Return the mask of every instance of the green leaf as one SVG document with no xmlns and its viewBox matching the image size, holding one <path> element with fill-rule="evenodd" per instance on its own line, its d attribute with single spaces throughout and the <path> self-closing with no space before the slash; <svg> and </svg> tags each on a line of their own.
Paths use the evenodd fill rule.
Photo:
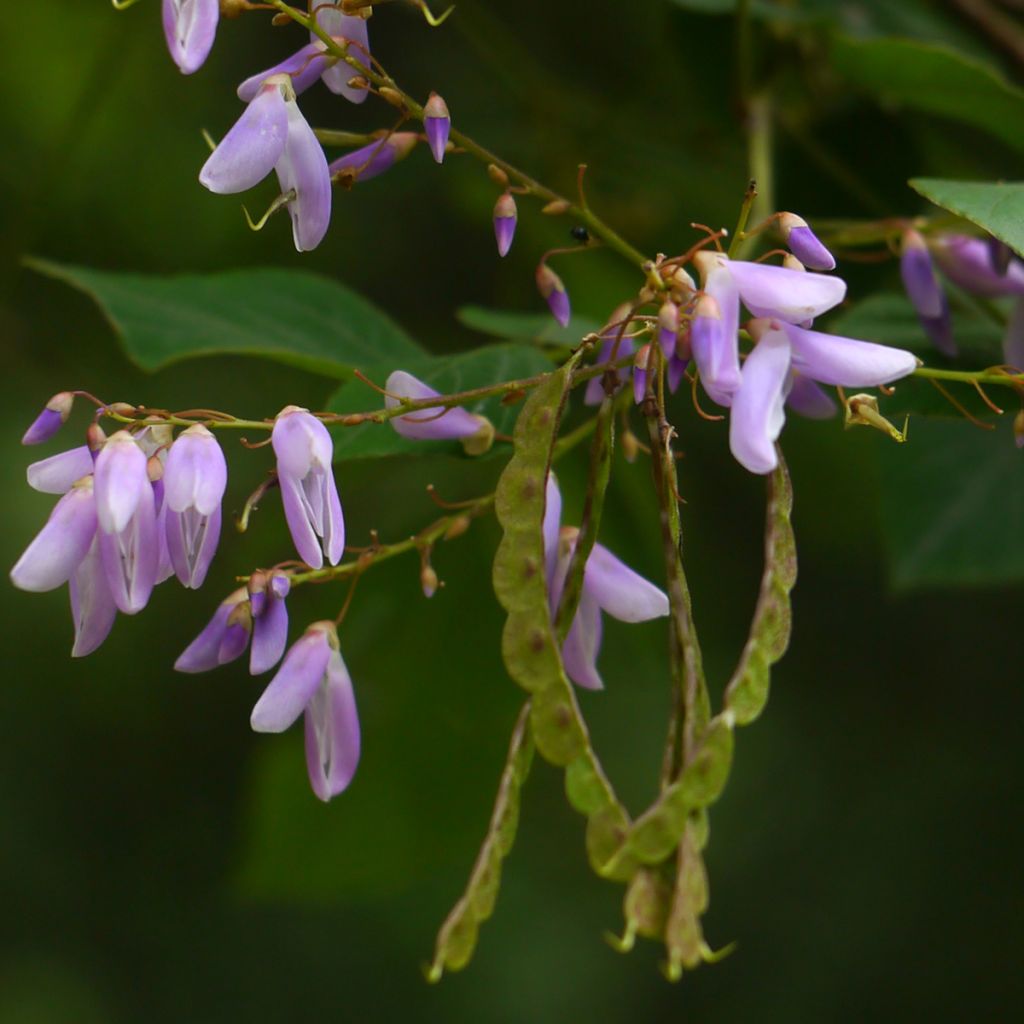
<svg viewBox="0 0 1024 1024">
<path fill-rule="evenodd" d="M 457 310 L 456 315 L 460 323 L 473 330 L 498 338 L 519 341 L 529 341 L 576 346 L 585 335 L 599 331 L 602 325 L 591 319 L 575 315 L 569 327 L 563 328 L 549 314 L 537 314 L 489 309 L 475 306 L 464 306 Z"/>
<path fill-rule="evenodd" d="M 910 179 L 909 185 L 929 201 L 974 223 L 1012 248 L 1020 255 L 1024 256 L 1024 182 L 1003 183 L 958 181 L 927 178 Z M 1024 131 L 1024 126 L 1018 123 L 1017 131 Z"/>
<path fill-rule="evenodd" d="M 66 283 L 92 297 L 114 329 L 131 359 L 144 370 L 153 371 L 183 359 L 222 354 L 243 354 L 268 358 L 330 377 L 346 378 L 356 366 L 386 359 L 404 360 L 423 355 L 423 349 L 386 315 L 356 293 L 323 276 L 306 272 L 261 268 L 207 274 L 155 275 L 103 271 L 31 259 L 27 264 L 39 272 Z"/>
<path fill-rule="evenodd" d="M 837 73 L 856 86 L 878 97 L 883 103 L 903 105 L 956 120 L 986 131 L 1018 151 L 1024 151 L 1024 91 L 1009 83 L 986 64 L 941 45 L 903 39 L 885 38 L 862 40 L 836 34 L 831 43 L 831 65 Z"/>
<path fill-rule="evenodd" d="M 904 588 L 945 585 L 996 585 L 1024 580 L 1024 453 L 1016 449 L 1007 416 L 994 431 L 984 431 L 964 422 L 923 421 L 913 428 L 907 445 L 884 445 L 878 451 L 882 491 L 881 516 L 893 584 Z"/>
<path fill-rule="evenodd" d="M 370 379 L 382 387 L 392 370 L 402 369 L 416 376 L 444 395 L 502 382 L 532 377 L 551 369 L 551 363 L 541 352 L 528 346 L 509 344 L 495 344 L 452 356 L 428 356 L 421 353 L 411 358 L 379 361 L 358 368 Z M 461 456 L 462 449 L 458 442 L 431 442 L 411 440 L 401 437 L 389 423 L 367 423 L 339 429 L 333 431 L 336 460 L 375 458 L 408 454 L 440 453 Z M 377 392 L 360 381 L 353 381 L 340 387 L 327 402 L 327 411 L 338 413 L 371 412 L 383 409 L 383 397 Z M 511 434 L 520 405 L 503 405 L 500 395 L 469 403 L 465 408 L 490 419 L 498 433 Z"/>
</svg>

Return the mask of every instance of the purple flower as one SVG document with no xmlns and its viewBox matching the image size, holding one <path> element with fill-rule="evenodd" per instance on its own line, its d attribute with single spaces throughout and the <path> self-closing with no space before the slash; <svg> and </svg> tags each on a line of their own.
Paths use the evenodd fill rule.
<svg viewBox="0 0 1024 1024">
<path fill-rule="evenodd" d="M 22 440 L 22 445 L 33 445 L 45 442 L 56 434 L 69 417 L 74 401 L 74 395 L 68 392 L 62 392 L 52 397 L 24 434 Z"/>
<path fill-rule="evenodd" d="M 993 298 L 1012 295 L 1024 295 L 1024 262 L 1016 258 L 1011 259 L 1004 274 L 993 266 L 989 240 L 959 235 L 949 235 L 936 240 L 933 249 L 935 257 L 944 273 L 956 284 L 972 294 Z"/>
<path fill-rule="evenodd" d="M 462 440 L 470 454 L 480 454 L 489 449 L 494 437 L 494 429 L 489 420 L 456 406 L 448 409 L 442 407 L 421 409 L 390 419 L 391 426 L 403 437 L 416 440 Z M 403 399 L 420 401 L 440 397 L 440 393 L 407 372 L 401 370 L 392 372 L 385 384 L 385 406 L 389 409 L 399 408 Z"/>
<path fill-rule="evenodd" d="M 443 162 L 449 136 L 451 125 L 450 115 L 446 104 L 442 97 L 432 91 L 424 108 L 424 116 L 423 121 L 428 143 L 435 160 L 439 164 Z"/>
<path fill-rule="evenodd" d="M 289 406 L 278 414 L 272 433 L 272 443 L 277 459 L 277 471 L 287 523 L 300 557 L 313 569 L 322 568 L 324 553 L 332 565 L 337 564 L 344 552 L 345 531 L 342 510 L 331 467 L 333 446 L 330 435 L 325 426 L 305 409 Z"/>
<path fill-rule="evenodd" d="M 184 74 L 194 73 L 205 61 L 213 45 L 220 12 L 220 0 L 163 0 L 163 24 L 168 47 L 172 58 Z"/>
<path fill-rule="evenodd" d="M 568 326 L 571 315 L 569 298 L 560 277 L 543 261 L 538 265 L 535 276 L 538 290 L 543 298 L 547 301 L 550 311 L 557 321 L 563 328 Z"/>
<path fill-rule="evenodd" d="M 369 69 L 371 63 L 367 21 L 359 15 L 345 15 L 340 8 L 319 1 L 314 9 L 317 24 L 336 41 L 344 41 L 348 43 L 347 54 Z M 324 84 L 332 91 L 357 104 L 364 102 L 368 95 L 368 90 L 364 88 L 353 88 L 348 83 L 357 75 L 357 71 L 345 61 L 339 60 L 324 71 L 322 77 Z M 321 42 L 316 34 L 311 32 L 311 39 L 315 42 Z"/>
<path fill-rule="evenodd" d="M 666 300 L 659 309 L 658 320 L 658 340 L 666 360 L 674 354 L 680 325 L 679 307 L 672 300 Z"/>
<path fill-rule="evenodd" d="M 106 577 L 97 536 L 93 541 L 85 557 L 79 564 L 69 581 L 70 600 L 75 634 L 71 657 L 83 657 L 95 651 L 108 636 L 116 617 L 117 608 Z"/>
<path fill-rule="evenodd" d="M 126 614 L 133 614 L 145 607 L 156 581 L 159 568 L 160 548 L 153 487 L 148 475 L 146 454 L 127 431 L 118 431 L 109 438 L 97 457 L 95 475 L 96 509 L 99 527 L 99 546 L 109 585 L 118 608 Z"/>
<path fill-rule="evenodd" d="M 514 198 L 510 192 L 504 192 L 496 201 L 493 213 L 493 224 L 499 257 L 505 257 L 510 250 L 515 234 L 517 223 L 517 206 Z"/>
<path fill-rule="evenodd" d="M 220 194 L 233 194 L 253 187 L 273 170 L 277 175 L 292 220 L 294 241 L 298 251 L 307 251 L 316 247 L 326 234 L 331 212 L 331 182 L 326 159 L 320 145 L 297 105 L 290 78 L 286 75 L 275 75 L 265 80 L 245 111 L 207 160 L 200 173 L 200 182 L 211 191 Z"/>
<path fill-rule="evenodd" d="M 740 382 L 740 371 L 738 349 L 738 300 L 733 281 L 724 270 L 714 270 L 709 274 L 705 293 L 696 304 L 690 331 L 691 350 L 705 391 L 718 404 L 728 407 Z M 716 297 L 715 292 L 725 299 L 728 320 L 723 318 L 723 308 Z"/>
<path fill-rule="evenodd" d="M 838 407 L 833 398 L 823 390 L 821 386 L 809 378 L 793 371 L 791 383 L 786 403 L 794 412 L 806 418 L 823 420 L 830 418 L 836 414 Z"/>
<path fill-rule="evenodd" d="M 625 358 L 633 355 L 635 348 L 633 339 L 627 336 L 629 324 L 624 322 L 629 317 L 632 307 L 630 303 L 624 303 L 613 312 L 608 323 L 601 332 L 602 344 L 596 361 L 598 365 L 611 361 L 614 353 L 616 359 Z M 584 405 L 599 405 L 605 396 L 603 377 L 595 377 L 588 382 L 584 394 Z M 628 365 L 615 370 L 620 386 L 629 379 L 632 370 Z"/>
<path fill-rule="evenodd" d="M 601 611 L 623 622 L 640 622 L 669 615 L 668 597 L 659 589 L 629 568 L 600 543 L 593 546 L 585 569 L 579 605 L 562 650 L 565 672 L 574 683 L 588 689 L 603 689 L 603 683 L 596 667 L 602 634 Z M 578 536 L 576 528 L 559 528 L 561 497 L 553 474 L 549 474 L 546 489 L 546 503 L 543 529 L 552 615 L 557 610 Z"/>
<path fill-rule="evenodd" d="M 246 650 L 252 630 L 252 615 L 247 590 L 240 588 L 226 598 L 218 607 L 213 617 L 196 638 L 177 659 L 174 665 L 175 670 L 185 673 L 197 673 L 207 671 L 236 659 Z"/>
<path fill-rule="evenodd" d="M 812 231 L 804 219 L 792 213 L 783 213 L 780 218 L 779 225 L 785 243 L 796 257 L 808 268 L 818 271 L 830 271 L 835 268 L 836 262 L 833 256 Z"/>
<path fill-rule="evenodd" d="M 635 404 L 640 404 L 646 396 L 648 372 L 650 368 L 652 351 L 650 344 L 645 344 L 635 353 L 633 368 L 633 395 Z"/>
<path fill-rule="evenodd" d="M 359 181 L 367 181 L 389 170 L 393 165 L 406 157 L 419 140 L 418 136 L 411 132 L 400 132 L 388 135 L 336 159 L 329 164 L 329 170 L 332 180 L 336 180 L 349 187 Z"/>
<path fill-rule="evenodd" d="M 284 572 L 275 570 L 268 573 L 262 572 L 253 573 L 248 586 L 252 614 L 253 632 L 250 659 L 250 674 L 257 675 L 269 671 L 283 656 L 287 642 L 288 624 L 288 614 L 285 600 L 290 590 L 290 577 Z"/>
<path fill-rule="evenodd" d="M 751 321 L 749 329 L 757 344 L 744 363 L 740 385 L 733 397 L 730 421 L 730 448 L 735 458 L 752 473 L 768 473 L 777 467 L 775 444 L 785 421 L 784 404 L 796 375 L 821 383 L 849 387 L 870 387 L 890 382 L 912 373 L 918 362 L 911 352 L 872 343 L 808 330 L 777 320 L 762 319 Z"/>
<path fill-rule="evenodd" d="M 338 648 L 337 632 L 333 622 L 313 623 L 288 652 L 282 665 L 253 709 L 250 726 L 257 732 L 276 733 L 285 731 L 305 711 L 305 742 L 307 766 L 312 789 L 321 800 L 328 801 L 346 788 L 354 775 L 360 757 L 360 730 L 351 680 Z"/>
<path fill-rule="evenodd" d="M 179 580 L 184 586 L 195 589 L 202 585 L 218 543 L 221 526 L 221 504 L 227 481 L 227 467 L 222 450 L 211 432 L 204 425 L 198 424 L 181 433 L 170 448 L 163 474 L 163 488 L 166 522 L 166 536 L 170 561 Z"/>
<path fill-rule="evenodd" d="M 275 75 L 287 75 L 291 80 L 291 86 L 295 95 L 300 95 L 320 80 L 328 68 L 338 60 L 326 52 L 326 44 L 317 37 L 311 42 L 274 66 L 249 77 L 238 86 L 237 93 L 239 99 L 247 103 L 256 98 L 266 80 Z"/>
<path fill-rule="evenodd" d="M 926 241 L 914 228 L 904 231 L 902 242 L 901 273 L 904 285 L 923 327 L 939 350 L 949 356 L 956 354 L 947 299 L 935 273 L 933 262 Z"/>
<path fill-rule="evenodd" d="M 57 588 L 71 578 L 89 551 L 96 533 L 97 515 L 92 476 L 87 476 L 77 482 L 57 503 L 44 527 L 28 547 L 10 572 L 10 578 L 15 586 L 25 591 L 44 592 Z"/>
<path fill-rule="evenodd" d="M 94 464 L 93 455 L 88 446 L 81 446 L 30 464 L 27 469 L 27 481 L 32 488 L 43 493 L 56 494 L 65 494 L 77 480 L 92 473 Z"/>
</svg>

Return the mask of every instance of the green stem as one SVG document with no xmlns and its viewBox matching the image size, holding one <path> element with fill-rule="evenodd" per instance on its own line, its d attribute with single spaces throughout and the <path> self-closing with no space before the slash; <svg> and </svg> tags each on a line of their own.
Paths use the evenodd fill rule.
<svg viewBox="0 0 1024 1024">
<path fill-rule="evenodd" d="M 942 369 L 927 367 L 919 367 L 913 371 L 913 376 L 929 379 L 945 380 L 970 384 L 985 384 L 1000 385 L 1012 387 L 1019 391 L 1024 387 L 1024 373 L 1015 374 L 1006 372 L 988 370 L 978 371 L 962 371 Z"/>
</svg>

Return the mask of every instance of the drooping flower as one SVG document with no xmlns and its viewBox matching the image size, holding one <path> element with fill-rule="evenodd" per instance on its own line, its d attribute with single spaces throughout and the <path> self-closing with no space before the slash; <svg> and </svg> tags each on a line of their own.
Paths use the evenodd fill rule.
<svg viewBox="0 0 1024 1024">
<path fill-rule="evenodd" d="M 282 571 L 276 570 L 269 572 L 256 572 L 250 578 L 248 589 L 252 614 L 253 631 L 250 655 L 250 674 L 257 675 L 270 670 L 283 656 L 287 644 L 288 622 L 286 598 L 290 590 L 290 577 Z"/>
<path fill-rule="evenodd" d="M 246 650 L 252 630 L 252 613 L 246 588 L 242 587 L 230 594 L 218 607 L 212 618 L 195 639 L 176 660 L 174 666 L 175 670 L 186 673 L 205 672 L 236 659 Z"/>
<path fill-rule="evenodd" d="M 494 427 L 486 417 L 470 413 L 458 406 L 446 409 L 442 406 L 435 408 L 424 408 L 390 419 L 391 425 L 401 436 L 416 440 L 461 440 L 468 454 L 482 454 L 490 448 L 494 438 Z M 440 393 L 407 372 L 399 370 L 392 373 L 385 383 L 385 406 L 389 409 L 399 408 L 403 399 L 420 401 L 440 397 Z"/>
<path fill-rule="evenodd" d="M 288 652 L 283 663 L 253 709 L 250 726 L 257 732 L 272 733 L 284 732 L 305 712 L 305 742 L 307 766 L 312 789 L 321 800 L 328 801 L 346 788 L 354 775 L 360 757 L 360 730 L 351 679 L 340 653 L 336 628 L 333 622 L 313 623 Z"/>
<path fill-rule="evenodd" d="M 547 301 L 551 313 L 562 327 L 567 327 L 571 316 L 570 301 L 561 278 L 544 261 L 538 265 L 535 276 L 538 290 L 543 298 Z"/>
<path fill-rule="evenodd" d="M 27 468 L 27 480 L 30 487 L 42 493 L 65 494 L 77 480 L 93 472 L 94 460 L 93 455 L 88 446 L 84 445 L 58 454 L 31 464 Z"/>
<path fill-rule="evenodd" d="M 50 399 L 44 408 L 30 426 L 23 436 L 21 444 L 26 445 L 33 445 L 42 443 L 54 436 L 68 419 L 74 402 L 74 395 L 68 392 L 61 392 Z"/>
<path fill-rule="evenodd" d="M 808 268 L 818 271 L 830 271 L 835 269 L 836 262 L 833 256 L 817 237 L 804 219 L 792 213 L 782 213 L 779 219 L 779 226 L 785 242 L 795 256 Z"/>
<path fill-rule="evenodd" d="M 990 240 L 960 235 L 945 235 L 935 239 L 932 248 L 935 257 L 945 275 L 955 284 L 973 294 L 991 298 L 1015 295 L 1024 295 L 1024 261 L 1014 257 L 1008 261 L 1005 271 L 1001 271 L 993 262 Z"/>
<path fill-rule="evenodd" d="M 911 228 L 905 231 L 902 238 L 901 273 L 904 285 L 922 325 L 938 349 L 947 355 L 955 355 L 956 347 L 952 334 L 952 327 L 946 295 L 936 275 L 931 255 L 926 242 L 919 232 Z"/>
<path fill-rule="evenodd" d="M 432 92 L 424 108 L 424 116 L 423 121 L 428 143 L 435 160 L 439 164 L 443 162 L 451 127 L 451 119 L 447 105 L 441 96 Z"/>
<path fill-rule="evenodd" d="M 288 406 L 278 414 L 272 433 L 272 443 L 277 459 L 277 471 L 287 523 L 300 557 L 314 569 L 322 568 L 324 554 L 332 565 L 337 564 L 344 552 L 345 531 L 342 510 L 332 471 L 333 443 L 326 427 L 306 410 L 295 406 Z"/>
<path fill-rule="evenodd" d="M 69 580 L 69 592 L 75 635 L 71 657 L 83 657 L 95 651 L 108 636 L 116 618 L 117 608 L 109 586 L 103 565 L 98 536 L 95 536 L 87 553 Z"/>
<path fill-rule="evenodd" d="M 500 257 L 506 256 L 512 246 L 517 224 L 517 206 L 514 198 L 510 192 L 505 192 L 500 195 L 495 204 L 493 214 L 493 224 L 498 252 Z"/>
<path fill-rule="evenodd" d="M 220 13 L 220 0 L 163 0 L 163 23 L 167 44 L 172 58 L 184 74 L 194 73 L 205 61 L 213 45 Z"/>
<path fill-rule="evenodd" d="M 297 97 L 315 84 L 338 59 L 328 53 L 326 44 L 318 38 L 314 40 L 277 64 L 251 76 L 241 83 L 237 89 L 238 98 L 244 102 L 249 103 L 258 95 L 265 81 L 275 75 L 286 75 L 290 78 L 292 90 Z"/>
<path fill-rule="evenodd" d="M 319 0 L 312 0 L 311 7 L 319 27 L 337 41 L 344 40 L 347 44 L 347 54 L 368 69 L 371 62 L 367 20 L 361 16 L 344 14 L 340 8 Z M 349 81 L 359 77 L 357 70 L 345 61 L 340 60 L 325 69 L 322 76 L 324 84 L 333 92 L 343 96 L 351 102 L 358 104 L 364 102 L 369 93 L 367 89 L 350 86 Z M 320 42 L 316 33 L 311 32 L 311 40 Z"/>
<path fill-rule="evenodd" d="M 602 636 L 601 611 L 623 622 L 640 622 L 669 615 L 668 597 L 659 589 L 629 568 L 603 545 L 595 543 L 585 566 L 581 595 L 575 616 L 561 651 L 566 673 L 575 684 L 590 689 L 603 689 L 603 683 L 596 666 Z M 557 612 L 579 531 L 570 527 L 559 528 L 561 497 L 553 474 L 549 474 L 546 489 L 546 504 L 542 530 L 544 538 L 552 616 Z"/>
<path fill-rule="evenodd" d="M 221 504 L 227 481 L 227 467 L 222 450 L 211 432 L 204 425 L 196 424 L 181 433 L 170 448 L 163 473 L 163 494 L 165 506 L 166 537 L 171 565 L 180 582 L 186 587 L 197 589 L 204 581 L 219 540 L 221 525 Z"/>
<path fill-rule="evenodd" d="M 247 190 L 275 170 L 292 221 L 294 242 L 298 251 L 307 251 L 316 247 L 323 238 L 329 225 L 331 208 L 331 180 L 323 150 L 298 107 L 290 76 L 274 75 L 264 81 L 244 112 L 206 161 L 198 177 L 205 187 L 218 194 L 232 194 Z"/>
<path fill-rule="evenodd" d="M 328 169 L 332 179 L 350 187 L 357 182 L 367 181 L 383 173 L 407 156 L 419 141 L 418 135 L 411 132 L 400 132 L 390 134 L 367 145 L 344 155 L 331 162 Z"/>
<path fill-rule="evenodd" d="M 97 515 L 92 475 L 78 480 L 57 503 L 44 527 L 31 543 L 10 572 L 12 583 L 22 590 L 40 592 L 52 590 L 70 580 L 88 553 L 96 533 Z"/>
<path fill-rule="evenodd" d="M 768 474 L 778 466 L 775 444 L 785 420 L 784 404 L 795 375 L 820 383 L 855 388 L 876 386 L 894 381 L 913 372 L 918 362 L 911 352 L 869 342 L 816 332 L 776 319 L 760 319 L 749 322 L 748 328 L 756 344 L 743 366 L 741 383 L 733 398 L 730 420 L 730 448 L 735 458 L 751 472 Z"/>
</svg>

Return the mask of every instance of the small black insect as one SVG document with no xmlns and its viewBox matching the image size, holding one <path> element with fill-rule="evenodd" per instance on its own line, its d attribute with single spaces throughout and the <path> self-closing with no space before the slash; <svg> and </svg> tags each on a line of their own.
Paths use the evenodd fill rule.
<svg viewBox="0 0 1024 1024">
<path fill-rule="evenodd" d="M 584 244 L 590 243 L 590 235 L 586 227 L 581 225 L 577 225 L 571 228 L 571 234 L 574 239 Z"/>
</svg>

